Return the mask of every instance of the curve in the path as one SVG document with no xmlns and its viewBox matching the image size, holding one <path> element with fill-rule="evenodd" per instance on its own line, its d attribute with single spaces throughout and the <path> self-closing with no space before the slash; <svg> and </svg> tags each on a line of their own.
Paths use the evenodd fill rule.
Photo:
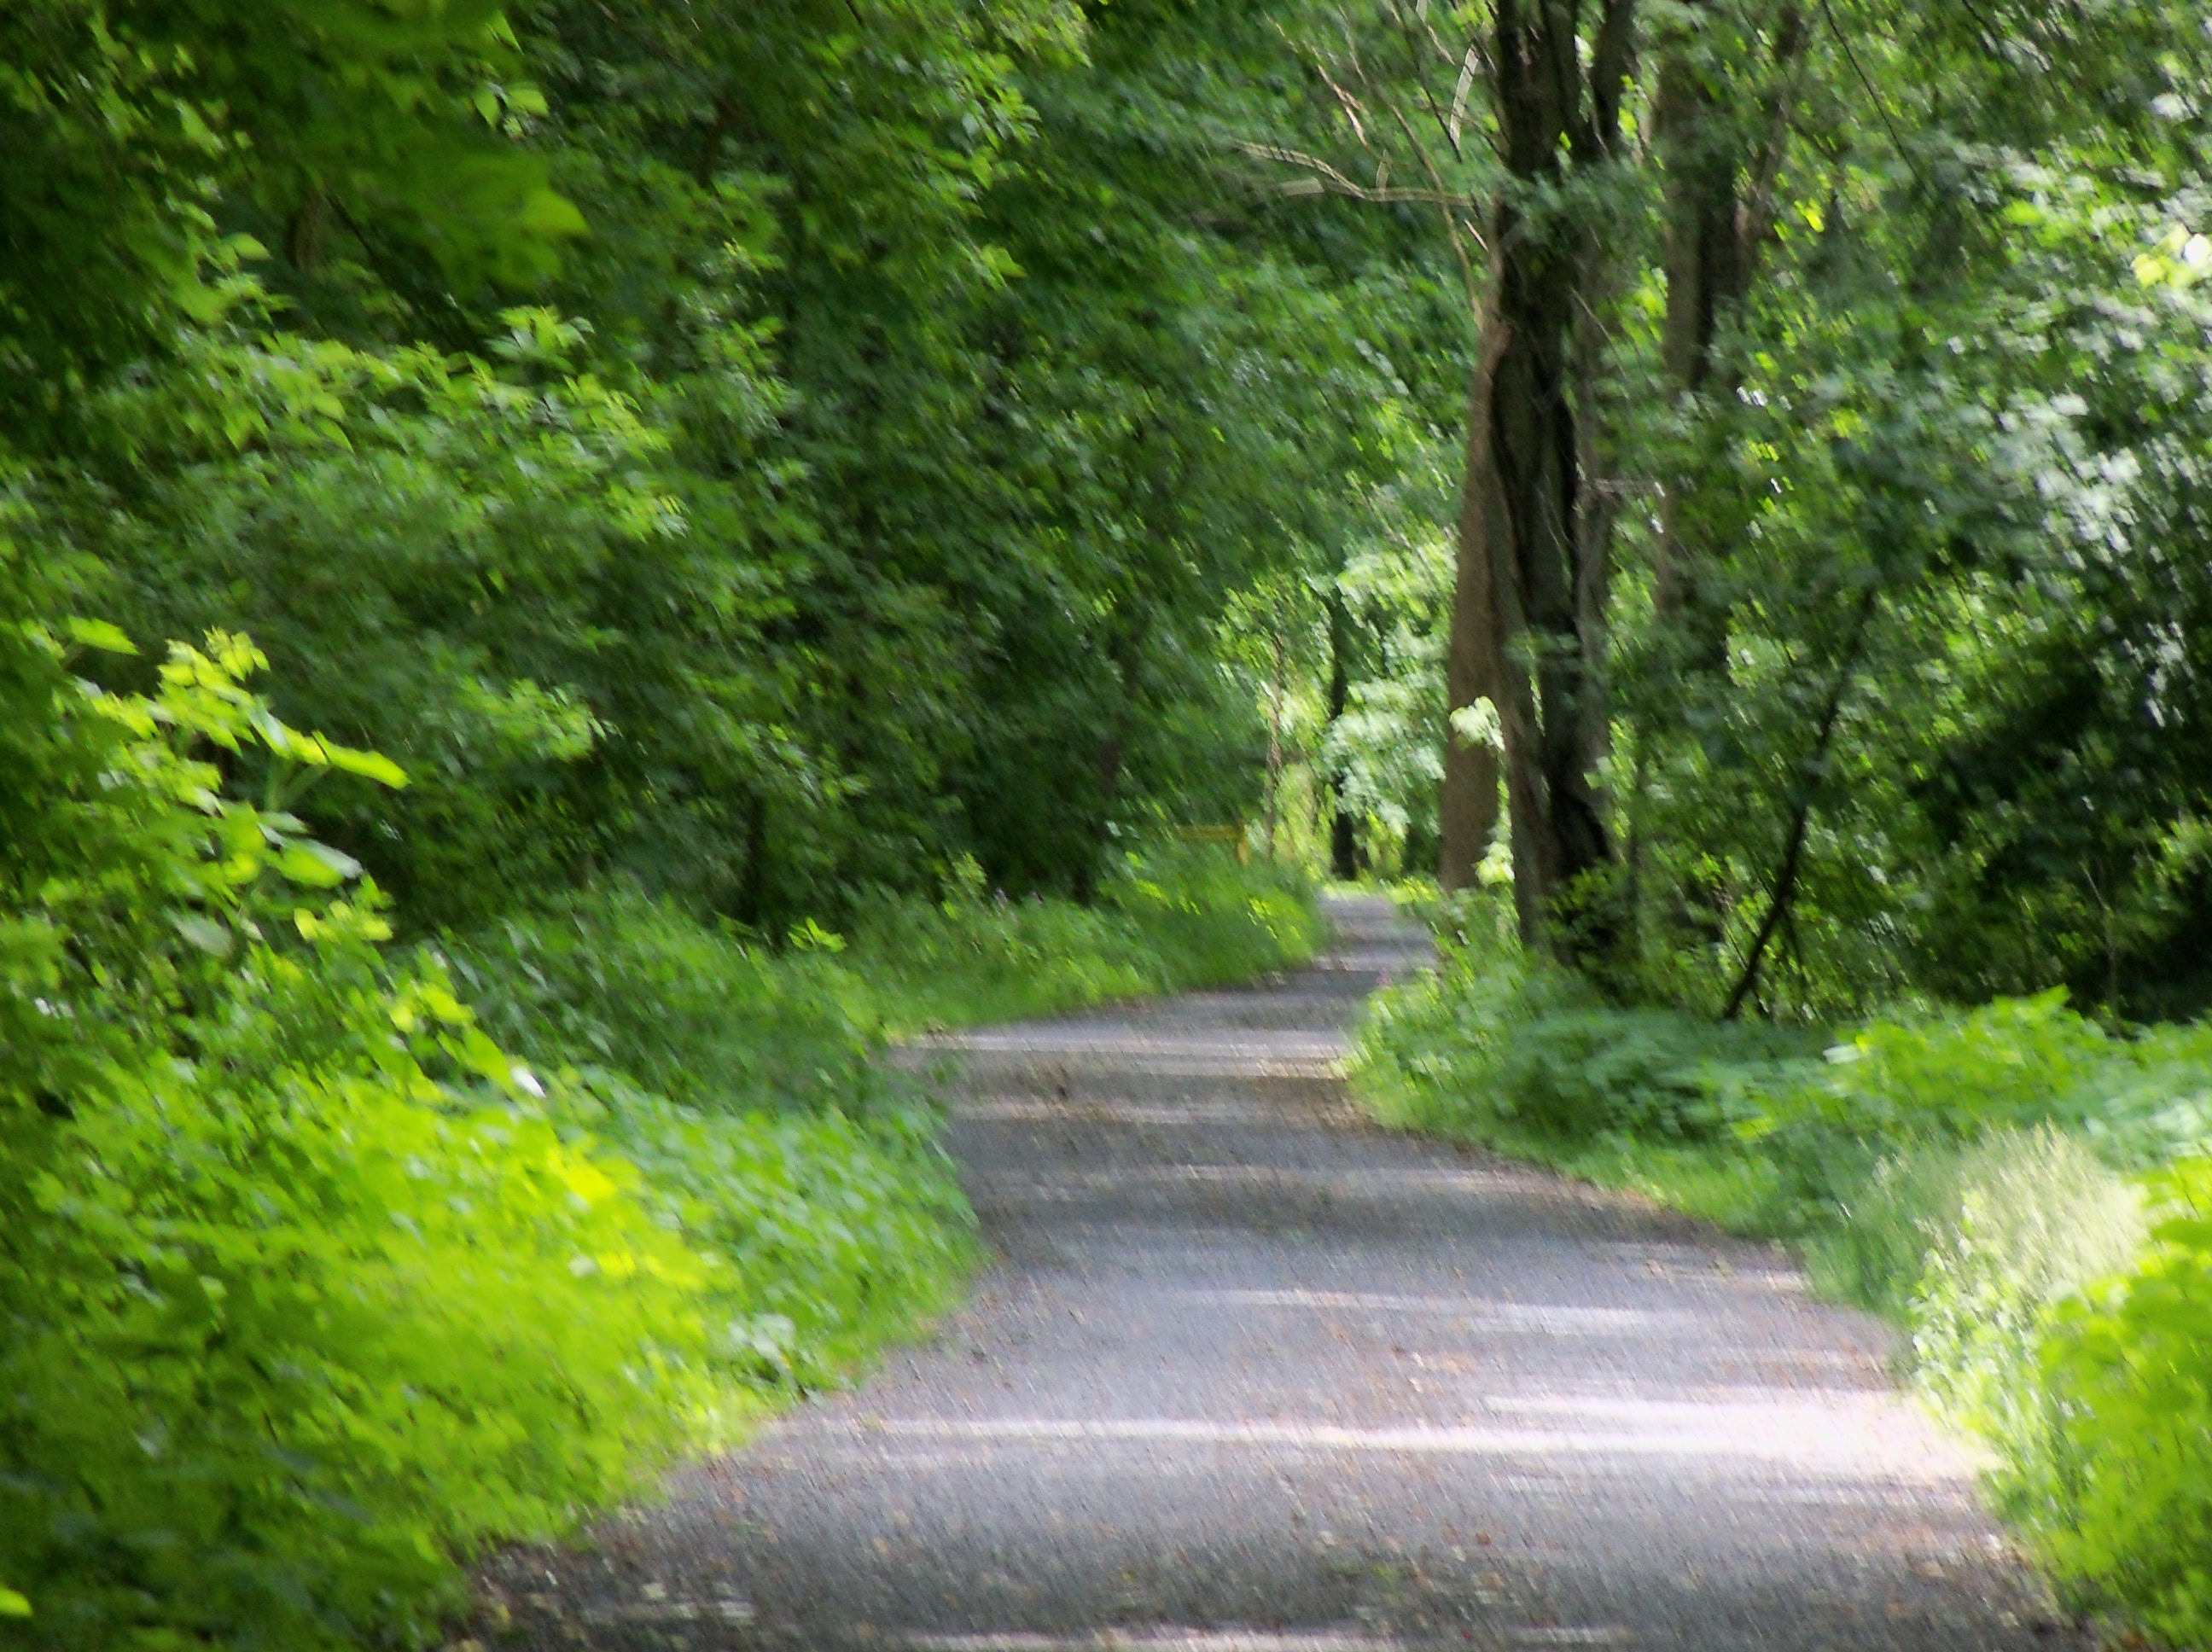
<svg viewBox="0 0 2212 1652">
<path fill-rule="evenodd" d="M 1781 1254 L 1497 1159 L 1363 1128 L 1335 1076 L 1348 1023 L 1378 982 L 1419 961 L 1420 937 L 1379 901 L 1339 904 L 1334 952 L 1281 984 L 965 1036 L 953 1144 L 998 1260 L 969 1306 L 863 1385 L 787 1416 L 744 1453 L 679 1474 L 666 1501 L 608 1523 L 580 1555 L 509 1554 L 485 1576 L 516 1642 L 623 1652 L 1398 1652 L 1399 1649 L 1583 1647 L 2008 1652 L 2073 1643 L 1976 1503 L 1971 1465 L 1893 1391 L 1890 1338 L 1873 1320 L 1816 1304 Z"/>
</svg>

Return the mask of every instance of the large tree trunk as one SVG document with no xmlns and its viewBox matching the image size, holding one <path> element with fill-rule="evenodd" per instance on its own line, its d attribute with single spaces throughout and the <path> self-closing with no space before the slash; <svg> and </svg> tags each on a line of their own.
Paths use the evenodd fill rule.
<svg viewBox="0 0 2212 1652">
<path fill-rule="evenodd" d="M 1484 307 L 1477 364 L 1470 388 L 1466 471 L 1457 532 L 1455 584 L 1446 669 L 1448 709 L 1455 714 L 1486 700 L 1498 706 L 1504 674 L 1493 606 L 1492 559 L 1504 533 L 1489 431 L 1491 384 L 1504 343 L 1493 284 Z M 1472 887 L 1494 835 L 1498 818 L 1499 751 L 1492 744 L 1470 741 L 1447 726 L 1439 823 L 1439 884 L 1447 891 Z"/>
<path fill-rule="evenodd" d="M 1562 901 L 1579 898 L 1584 881 L 1610 868 L 1614 856 L 1598 770 L 1603 755 L 1606 558 L 1609 538 L 1588 519 L 1594 502 L 1585 469 L 1593 412 L 1577 395 L 1582 327 L 1596 307 L 1597 235 L 1584 214 L 1559 201 L 1569 173 L 1603 165 L 1618 151 L 1620 101 L 1629 69 L 1634 0 L 1603 0 L 1584 64 L 1577 0 L 1495 0 L 1492 57 L 1503 157 L 1511 180 L 1492 214 L 1498 347 L 1488 387 L 1487 434 L 1501 528 L 1490 563 L 1518 919 L 1524 937 L 1577 962 L 1600 962 L 1616 939 L 1602 914 L 1562 925 Z"/>
</svg>

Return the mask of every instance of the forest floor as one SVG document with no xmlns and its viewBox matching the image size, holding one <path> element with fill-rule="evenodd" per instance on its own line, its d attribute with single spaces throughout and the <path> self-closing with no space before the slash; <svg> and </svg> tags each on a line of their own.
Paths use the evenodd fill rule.
<svg viewBox="0 0 2212 1652">
<path fill-rule="evenodd" d="M 1893 1333 L 1873 1317 L 1819 1304 L 1785 1254 L 1536 1169 L 1364 1124 L 1335 1072 L 1367 993 L 1422 962 L 1424 938 L 1381 900 L 1332 902 L 1338 940 L 1315 965 L 1279 982 L 942 1038 L 961 1063 L 952 1144 L 996 1260 L 968 1305 L 857 1388 L 788 1412 L 740 1453 L 675 1475 L 665 1499 L 605 1521 L 577 1552 L 512 1551 L 484 1570 L 486 1643 L 603 1652 L 1394 1652 L 1394 1649 L 1612 1647 L 1698 1651 L 2069 1648 L 2075 1634 L 1980 1506 L 1972 1461 L 1895 1389 Z"/>
</svg>

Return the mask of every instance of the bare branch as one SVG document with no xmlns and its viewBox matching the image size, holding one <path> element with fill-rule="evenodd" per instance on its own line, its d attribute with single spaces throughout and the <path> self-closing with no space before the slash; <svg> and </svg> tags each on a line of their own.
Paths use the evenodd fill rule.
<svg viewBox="0 0 2212 1652">
<path fill-rule="evenodd" d="M 1360 185 L 1321 158 L 1279 146 L 1240 141 L 1236 147 L 1249 158 L 1303 167 L 1313 175 L 1309 179 L 1291 180 L 1277 186 L 1281 192 L 1291 194 L 1336 193 L 1368 202 L 1412 203 L 1465 209 L 1479 203 L 1463 192 Z M 1381 174 L 1387 179 L 1387 162 L 1383 162 Z"/>
<path fill-rule="evenodd" d="M 1469 97 L 1478 70 L 1480 57 L 1479 43 L 1471 41 L 1467 50 L 1455 89 L 1447 128 L 1447 135 L 1456 155 L 1463 156 L 1461 141 L 1461 135 Z"/>
</svg>

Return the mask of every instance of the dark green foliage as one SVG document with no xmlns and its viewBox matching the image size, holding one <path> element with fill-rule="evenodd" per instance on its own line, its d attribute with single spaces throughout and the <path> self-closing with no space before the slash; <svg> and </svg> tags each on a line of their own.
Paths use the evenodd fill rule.
<svg viewBox="0 0 2212 1652">
<path fill-rule="evenodd" d="M 586 1068 L 615 1069 L 679 1103 L 713 1109 L 798 1108 L 864 1101 L 876 1084 L 870 1062 L 882 1035 L 884 1007 L 869 987 L 833 954 L 813 949 L 773 954 L 633 892 L 605 890 L 573 898 L 533 920 L 508 919 L 471 936 L 447 938 L 435 945 L 489 1032 L 542 1058 Z"/>
<path fill-rule="evenodd" d="M 1479 896 L 1457 914 L 1461 933 L 1446 940 L 1444 959 L 1436 970 L 1376 1000 L 1363 1035 L 1358 1083 L 1368 1099 L 1394 1123 L 1481 1138 L 1492 1129 L 1566 1145 L 1616 1133 L 1660 1142 L 1692 1143 L 1719 1139 L 1759 1115 L 1756 1099 L 1818 1053 L 1817 1040 L 1759 1023 L 1720 1025 L 1672 1009 L 1613 1009 L 1582 977 L 1529 957 L 1500 933 L 1489 901 Z"/>
</svg>

